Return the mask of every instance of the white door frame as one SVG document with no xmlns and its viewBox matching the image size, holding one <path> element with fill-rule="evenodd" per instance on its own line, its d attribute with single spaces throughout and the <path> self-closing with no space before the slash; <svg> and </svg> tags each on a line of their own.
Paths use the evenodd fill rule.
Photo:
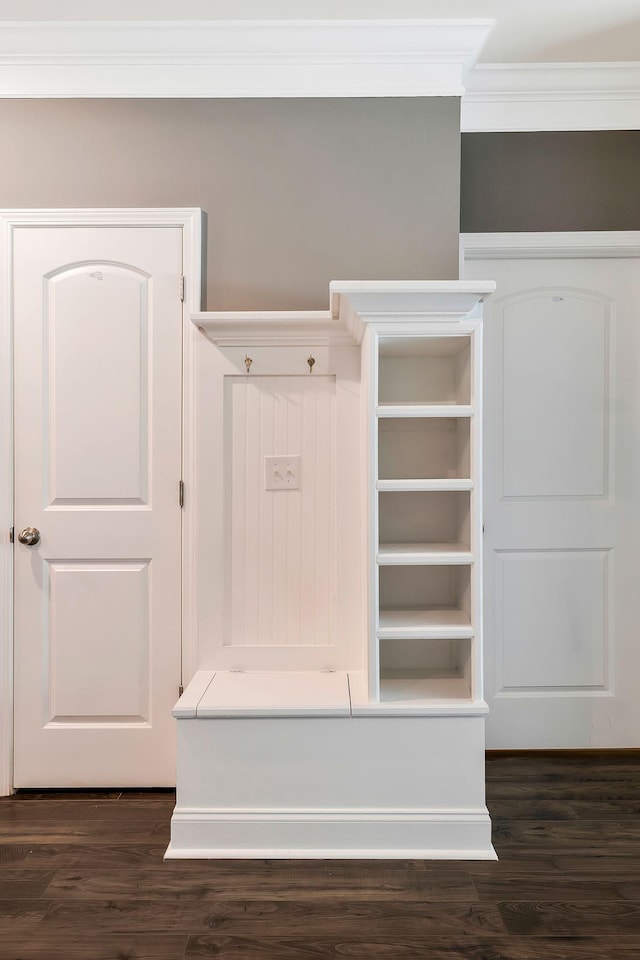
<svg viewBox="0 0 640 960">
<path fill-rule="evenodd" d="M 184 374 L 192 366 L 197 329 L 189 320 L 191 313 L 201 310 L 202 270 L 202 211 L 198 208 L 108 209 L 28 209 L 0 211 L 0 544 L 0 796 L 10 794 L 13 788 L 13 549 L 8 533 L 13 525 L 14 438 L 13 433 L 13 348 L 12 303 L 13 239 L 15 230 L 21 228 L 51 226 L 180 226 L 183 230 L 183 273 L 185 278 L 183 313 L 183 418 L 193 418 L 192 378 Z M 196 499 L 191 495 L 186 498 L 183 516 L 183 553 L 182 558 L 183 598 L 193 595 L 193 551 L 188 546 L 194 543 L 193 519 L 194 511 L 188 507 Z M 196 639 L 192 606 L 183 599 L 183 635 L 182 660 L 183 682 L 189 679 L 196 667 Z M 182 458 L 183 480 L 189 478 L 189 487 L 193 488 L 191 467 L 194 455 L 192 439 L 185 433 L 183 420 L 183 451 Z"/>
</svg>

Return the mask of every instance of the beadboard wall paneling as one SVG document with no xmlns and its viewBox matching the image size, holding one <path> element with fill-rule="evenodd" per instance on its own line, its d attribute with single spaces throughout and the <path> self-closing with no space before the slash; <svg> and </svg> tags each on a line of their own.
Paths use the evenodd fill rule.
<svg viewBox="0 0 640 960">
<path fill-rule="evenodd" d="M 329 645 L 335 642 L 336 600 L 336 385 L 334 376 L 253 376 L 225 378 L 226 474 L 227 560 L 230 582 L 227 597 L 225 644 L 234 646 L 253 645 L 283 646 Z M 266 490 L 265 458 L 273 456 L 299 456 L 300 489 Z"/>
</svg>

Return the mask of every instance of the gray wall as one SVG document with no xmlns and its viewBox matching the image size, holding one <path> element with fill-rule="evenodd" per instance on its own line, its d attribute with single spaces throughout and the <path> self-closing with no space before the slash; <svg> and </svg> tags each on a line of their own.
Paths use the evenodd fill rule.
<svg viewBox="0 0 640 960">
<path fill-rule="evenodd" d="M 456 278 L 460 164 L 459 99 L 435 98 L 426 100 L 373 99 L 359 100 L 29 100 L 0 102 L 0 207 L 201 206 L 208 214 L 208 309 L 327 308 L 330 279 Z"/>
<path fill-rule="evenodd" d="M 462 140 L 461 197 L 461 228 L 463 232 L 605 230 L 640 230 L 640 131 L 609 131 L 605 132 L 568 132 L 464 134 Z"/>
</svg>

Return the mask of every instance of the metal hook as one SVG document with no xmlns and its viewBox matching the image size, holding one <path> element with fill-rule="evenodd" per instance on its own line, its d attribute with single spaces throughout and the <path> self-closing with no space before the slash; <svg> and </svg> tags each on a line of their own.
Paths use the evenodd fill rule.
<svg viewBox="0 0 640 960">
<path fill-rule="evenodd" d="M 244 361 L 247 373 L 248 374 L 250 373 L 250 369 L 252 364 L 252 358 L 251 358 L 246 355 L 245 356 Z"/>
<path fill-rule="evenodd" d="M 314 357 L 310 355 L 307 360 L 307 362 L 309 366 L 309 371 L 311 375 L 313 368 L 315 361 Z"/>
</svg>

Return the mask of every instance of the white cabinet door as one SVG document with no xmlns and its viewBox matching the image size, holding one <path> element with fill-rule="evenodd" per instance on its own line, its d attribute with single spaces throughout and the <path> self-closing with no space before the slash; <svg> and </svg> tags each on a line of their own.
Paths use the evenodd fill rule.
<svg viewBox="0 0 640 960">
<path fill-rule="evenodd" d="M 472 259 L 465 265 L 465 278 L 496 278 L 499 287 L 485 308 L 485 691 L 491 710 L 488 722 L 488 747 L 498 748 L 640 747 L 640 645 L 637 638 L 640 619 L 640 324 L 640 261 L 636 259 Z"/>
<path fill-rule="evenodd" d="M 16 787 L 170 785 L 175 782 L 174 725 L 170 710 L 177 696 L 180 673 L 180 553 L 181 519 L 178 497 L 181 448 L 181 305 L 177 283 L 182 270 L 182 230 L 178 227 L 46 227 L 15 230 L 13 289 L 15 332 L 15 779 Z M 29 526 L 39 529 L 40 541 L 31 547 L 18 541 L 19 533 Z"/>
</svg>

